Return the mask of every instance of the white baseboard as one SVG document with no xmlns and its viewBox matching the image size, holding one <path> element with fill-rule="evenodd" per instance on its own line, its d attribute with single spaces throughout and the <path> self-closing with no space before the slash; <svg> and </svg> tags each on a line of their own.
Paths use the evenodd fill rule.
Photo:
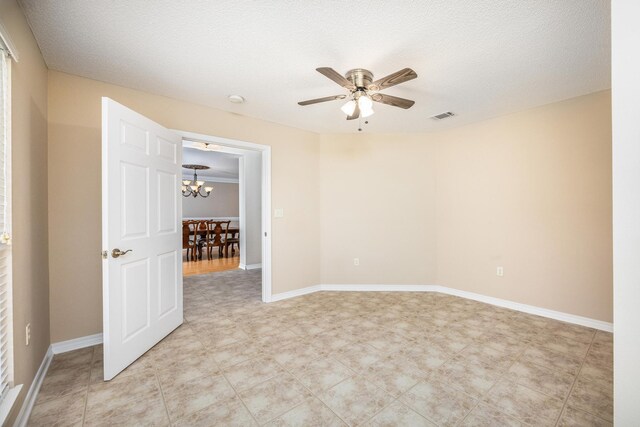
<svg viewBox="0 0 640 427">
<path fill-rule="evenodd" d="M 249 264 L 247 265 L 243 264 L 239 264 L 239 268 L 245 270 L 261 269 L 262 268 L 262 264 L 260 263 L 256 264 Z"/>
<path fill-rule="evenodd" d="M 67 352 L 88 347 L 100 344 L 103 342 L 103 334 L 101 333 L 92 335 L 78 338 L 60 342 L 54 343 L 51 346 L 53 354 L 58 354 Z"/>
<path fill-rule="evenodd" d="M 272 294 L 270 302 L 273 302 L 287 299 L 304 295 L 320 291 L 321 289 L 319 284 L 315 286 L 307 287 L 300 289 L 290 291 L 276 294 Z"/>
<path fill-rule="evenodd" d="M 54 354 L 51 346 L 50 345 L 32 382 L 26 395 L 21 408 L 14 423 L 14 427 L 25 427 L 29 419 L 32 410 L 35 404 L 40 388 L 43 382 Z"/>
<path fill-rule="evenodd" d="M 443 293 L 490 304 L 526 313 L 540 316 L 587 327 L 608 332 L 613 332 L 613 323 L 602 321 L 581 316 L 557 311 L 535 306 L 515 302 L 451 288 L 437 286 L 437 292 Z"/>
<path fill-rule="evenodd" d="M 611 323 L 585 317 L 539 307 L 506 300 L 437 285 L 399 285 L 377 284 L 323 284 L 272 295 L 272 302 L 320 291 L 336 291 L 369 292 L 381 291 L 386 292 L 438 292 L 481 302 L 514 310 L 596 329 L 608 332 L 613 332 L 613 324 Z"/>
<path fill-rule="evenodd" d="M 26 426 L 40 389 L 54 355 L 92 346 L 103 343 L 103 333 L 92 335 L 69 340 L 55 343 L 50 345 L 29 389 L 19 413 L 13 427 L 22 427 Z"/>
<path fill-rule="evenodd" d="M 370 285 L 368 284 L 324 284 L 320 286 L 322 291 L 338 291 L 361 292 L 436 292 L 439 287 L 434 285 L 409 285 L 377 284 Z"/>
</svg>

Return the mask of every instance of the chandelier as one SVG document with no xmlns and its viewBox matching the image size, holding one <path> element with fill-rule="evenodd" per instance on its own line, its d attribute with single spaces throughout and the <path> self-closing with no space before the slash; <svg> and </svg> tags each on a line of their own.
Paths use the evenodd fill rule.
<svg viewBox="0 0 640 427">
<path fill-rule="evenodd" d="M 193 164 L 183 164 L 183 168 L 191 169 L 194 170 L 194 176 L 193 181 L 189 180 L 182 180 L 182 195 L 185 197 L 193 196 L 194 198 L 199 196 L 202 197 L 208 197 L 213 189 L 213 186 L 204 186 L 206 181 L 198 180 L 197 174 L 197 170 L 203 170 L 210 169 L 209 166 Z"/>
</svg>

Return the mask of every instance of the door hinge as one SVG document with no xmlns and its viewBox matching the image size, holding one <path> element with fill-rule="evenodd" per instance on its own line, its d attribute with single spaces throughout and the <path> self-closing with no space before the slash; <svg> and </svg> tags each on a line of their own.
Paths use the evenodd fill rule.
<svg viewBox="0 0 640 427">
<path fill-rule="evenodd" d="M 102 259 L 107 259 L 108 257 L 108 251 L 105 250 L 101 252 Z"/>
</svg>

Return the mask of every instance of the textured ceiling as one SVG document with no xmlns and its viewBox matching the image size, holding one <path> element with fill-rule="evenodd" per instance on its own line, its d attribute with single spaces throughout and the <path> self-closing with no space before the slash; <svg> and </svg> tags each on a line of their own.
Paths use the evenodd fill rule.
<svg viewBox="0 0 640 427">
<path fill-rule="evenodd" d="M 204 178 L 213 178 L 227 180 L 237 180 L 239 177 L 239 163 L 237 155 L 211 151 L 205 151 L 184 146 L 183 151 L 183 164 L 198 164 L 208 166 L 212 169 L 198 171 L 198 176 Z M 183 168 L 183 177 L 193 178 L 193 170 Z"/>
<path fill-rule="evenodd" d="M 384 91 L 388 94 L 416 100 L 415 106 L 407 111 L 376 103 L 376 113 L 365 127 L 366 132 L 405 132 L 433 130 L 450 127 L 610 88 L 610 1 L 600 0 L 365 0 L 342 2 L 334 0 L 209 1 L 141 0 L 22 0 L 21 2 L 49 68 L 318 132 L 356 132 L 357 123 L 346 121 L 338 101 L 302 107 L 296 101 L 344 93 L 343 89 L 314 70 L 325 65 L 343 73 L 352 68 L 368 68 L 379 78 L 405 67 L 414 68 L 419 78 Z M 428 118 L 444 111 L 454 111 L 457 116 L 438 123 Z M 247 103 L 235 106 L 226 100 L 231 93 L 245 96 Z"/>
</svg>

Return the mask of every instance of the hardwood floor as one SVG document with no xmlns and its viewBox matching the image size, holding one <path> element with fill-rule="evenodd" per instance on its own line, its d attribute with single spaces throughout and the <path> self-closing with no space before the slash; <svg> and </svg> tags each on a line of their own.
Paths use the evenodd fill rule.
<svg viewBox="0 0 640 427">
<path fill-rule="evenodd" d="M 218 258 L 217 251 L 214 255 L 213 259 L 207 259 L 206 256 L 201 260 L 193 261 L 187 261 L 185 254 L 187 252 L 183 250 L 183 275 L 187 276 L 203 274 L 237 269 L 239 266 L 239 251 L 236 249 L 235 256 L 223 257 Z"/>
</svg>

